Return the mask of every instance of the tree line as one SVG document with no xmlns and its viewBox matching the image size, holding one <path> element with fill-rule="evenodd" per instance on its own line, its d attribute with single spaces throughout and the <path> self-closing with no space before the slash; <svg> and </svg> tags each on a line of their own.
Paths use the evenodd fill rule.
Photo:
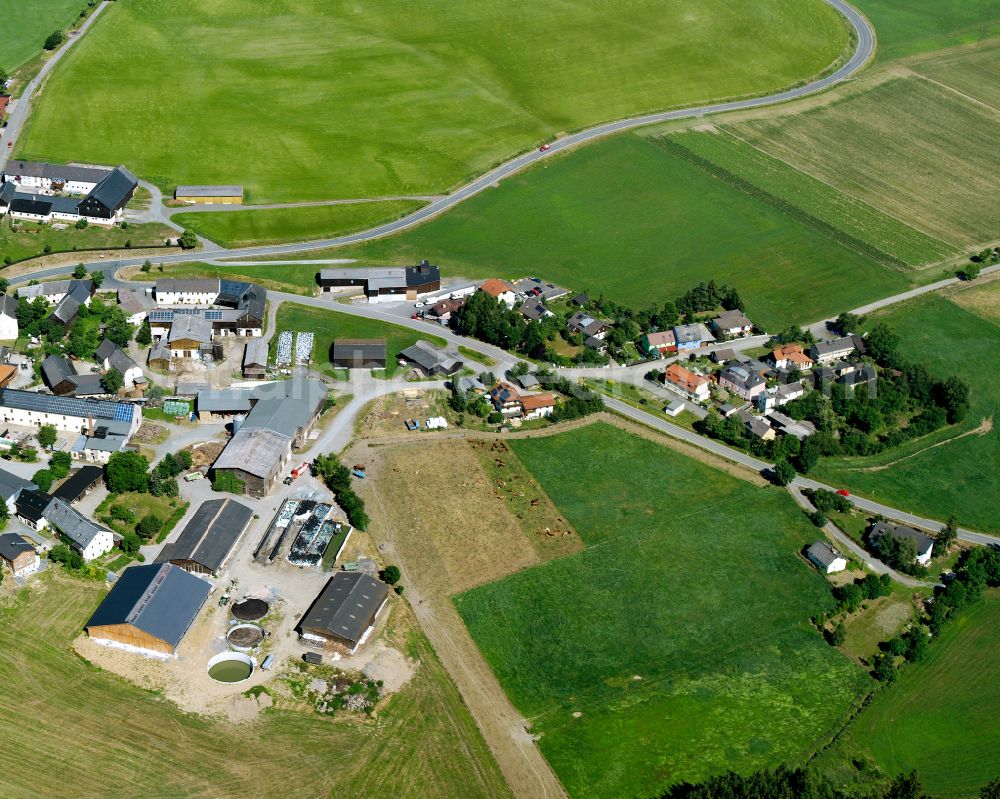
<svg viewBox="0 0 1000 799">
<path fill-rule="evenodd" d="M 357 529 L 366 530 L 370 520 L 365 510 L 364 501 L 355 493 L 351 480 L 351 470 L 340 462 L 336 455 L 332 454 L 317 455 L 313 463 L 313 468 L 317 476 L 321 477 L 334 495 L 337 503 L 344 511 L 350 524 Z"/>
</svg>

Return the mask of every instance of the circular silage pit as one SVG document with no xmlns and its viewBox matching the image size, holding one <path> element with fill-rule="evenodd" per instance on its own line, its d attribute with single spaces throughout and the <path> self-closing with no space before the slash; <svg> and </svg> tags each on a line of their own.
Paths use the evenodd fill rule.
<svg viewBox="0 0 1000 799">
<path fill-rule="evenodd" d="M 266 616 L 269 611 L 269 603 L 263 600 L 254 598 L 248 598 L 232 606 L 232 615 L 236 618 L 242 621 L 256 621 Z"/>
<path fill-rule="evenodd" d="M 226 636 L 227 641 L 233 648 L 244 651 L 248 651 L 256 647 L 264 640 L 265 634 L 263 629 L 257 625 L 253 624 L 240 624 L 232 627 L 228 632 Z"/>
</svg>

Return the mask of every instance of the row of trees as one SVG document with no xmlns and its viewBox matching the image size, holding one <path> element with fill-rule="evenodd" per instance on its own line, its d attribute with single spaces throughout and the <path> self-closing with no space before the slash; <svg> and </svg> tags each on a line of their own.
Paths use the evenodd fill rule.
<svg viewBox="0 0 1000 799">
<path fill-rule="evenodd" d="M 150 473 L 147 458 L 137 452 L 126 450 L 112 454 L 105 468 L 105 478 L 109 491 L 113 493 L 149 493 L 155 496 L 175 497 L 180 493 L 176 477 L 183 471 L 191 468 L 192 464 L 191 452 L 183 450 L 173 454 L 168 453 Z"/>
<path fill-rule="evenodd" d="M 637 310 L 606 299 L 603 293 L 591 303 L 595 311 L 614 319 L 616 326 L 631 322 L 638 331 L 632 340 L 638 339 L 645 330 L 665 330 L 674 326 L 681 322 L 693 322 L 697 314 L 715 310 L 720 307 L 729 310 L 742 309 L 742 301 L 736 289 L 730 286 L 709 281 L 708 283 L 702 282 L 673 300 L 669 300 L 658 306 L 650 306 L 645 309 Z"/>
<path fill-rule="evenodd" d="M 313 466 L 316 474 L 323 479 L 333 493 L 338 504 L 344 511 L 351 525 L 356 528 L 366 530 L 369 523 L 363 500 L 355 493 L 351 480 L 351 471 L 348 467 L 341 464 L 337 456 L 331 453 L 327 455 L 318 455 L 314 461 Z"/>
</svg>

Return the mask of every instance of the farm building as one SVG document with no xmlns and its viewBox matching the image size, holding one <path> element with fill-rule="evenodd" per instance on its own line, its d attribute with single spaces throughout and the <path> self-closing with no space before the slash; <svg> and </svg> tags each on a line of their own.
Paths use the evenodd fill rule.
<svg viewBox="0 0 1000 799">
<path fill-rule="evenodd" d="M 44 515 L 53 528 L 59 532 L 69 545 L 80 553 L 84 560 L 89 562 L 112 550 L 114 546 L 113 533 L 108 529 L 88 519 L 60 498 L 52 498 L 44 511 Z"/>
<path fill-rule="evenodd" d="M 343 368 L 360 368 L 364 369 L 385 368 L 386 364 L 386 339 L 338 339 L 334 341 L 332 363 L 335 366 Z"/>
<path fill-rule="evenodd" d="M 161 563 L 168 562 L 192 572 L 215 575 L 219 573 L 241 537 L 249 526 L 253 516 L 253 510 L 229 498 L 205 501 L 198 509 L 175 542 L 167 544 L 162 550 L 156 562 Z"/>
<path fill-rule="evenodd" d="M 444 352 L 435 349 L 425 341 L 419 341 L 399 353 L 399 359 L 403 362 L 412 364 L 421 370 L 427 375 L 453 374 L 462 368 L 463 362 L 448 355 Z"/>
<path fill-rule="evenodd" d="M 60 221 L 73 222 L 83 219 L 95 224 L 110 225 L 122 218 L 124 207 L 132 198 L 138 186 L 136 177 L 123 166 L 110 170 L 24 162 L 13 164 L 18 173 L 4 172 L 4 184 L 2 213 L 6 210 L 13 217 L 41 222 Z M 62 192 L 66 194 L 86 194 L 82 199 L 43 193 L 45 192 Z"/>
<path fill-rule="evenodd" d="M 242 365 L 242 372 L 244 377 L 248 379 L 263 379 L 266 375 L 268 356 L 268 344 L 261 336 L 249 339 L 246 345 Z"/>
<path fill-rule="evenodd" d="M 144 654 L 175 655 L 178 646 L 204 604 L 211 587 L 206 581 L 171 564 L 165 563 L 130 567 L 125 570 L 86 625 L 87 636 L 99 643 Z"/>
<path fill-rule="evenodd" d="M 19 535 L 15 533 L 0 534 L 0 561 L 10 569 L 16 578 L 26 576 L 37 571 L 40 563 L 38 554 L 32 545 Z"/>
<path fill-rule="evenodd" d="M 52 497 L 60 499 L 69 504 L 73 504 L 86 496 L 103 477 L 103 468 L 93 465 L 84 465 L 78 470 L 74 472 L 53 492 Z"/>
<path fill-rule="evenodd" d="M 18 495 L 15 505 L 15 514 L 18 521 L 33 530 L 43 530 L 48 523 L 45 517 L 45 511 L 51 499 L 49 494 L 36 490 L 22 490 Z"/>
<path fill-rule="evenodd" d="M 17 339 L 19 332 L 17 317 L 18 302 L 16 298 L 3 293 L 0 297 L 0 339 L 5 340 L 13 340 Z"/>
<path fill-rule="evenodd" d="M 423 260 L 420 265 L 403 267 L 360 267 L 324 269 L 320 271 L 318 283 L 323 293 L 336 292 L 356 287 L 361 288 L 370 302 L 413 300 L 440 289 L 440 269 Z"/>
<path fill-rule="evenodd" d="M 7 505 L 8 509 L 11 513 L 15 513 L 17 499 L 23 491 L 32 491 L 37 490 L 37 486 L 33 483 L 5 470 L 0 469 L 0 497 Z"/>
<path fill-rule="evenodd" d="M 387 602 L 389 590 L 387 585 L 361 572 L 338 572 L 330 580 L 296 627 L 304 641 L 318 645 L 339 644 L 354 652 L 366 638 L 379 613 Z"/>
<path fill-rule="evenodd" d="M 185 202 L 201 204 L 243 204 L 244 187 L 240 185 L 180 185 L 175 188 L 174 199 Z"/>
</svg>

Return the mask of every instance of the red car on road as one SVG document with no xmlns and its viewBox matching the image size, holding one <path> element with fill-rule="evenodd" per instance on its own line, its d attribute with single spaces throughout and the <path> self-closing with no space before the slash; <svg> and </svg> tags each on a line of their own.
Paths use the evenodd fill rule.
<svg viewBox="0 0 1000 799">
<path fill-rule="evenodd" d="M 836 492 L 836 493 L 840 495 L 845 497 L 850 496 L 850 492 L 845 489 L 841 489 Z"/>
<path fill-rule="evenodd" d="M 540 146 L 539 150 L 540 152 L 544 152 L 550 149 L 551 145 L 549 144 L 544 144 Z"/>
</svg>

